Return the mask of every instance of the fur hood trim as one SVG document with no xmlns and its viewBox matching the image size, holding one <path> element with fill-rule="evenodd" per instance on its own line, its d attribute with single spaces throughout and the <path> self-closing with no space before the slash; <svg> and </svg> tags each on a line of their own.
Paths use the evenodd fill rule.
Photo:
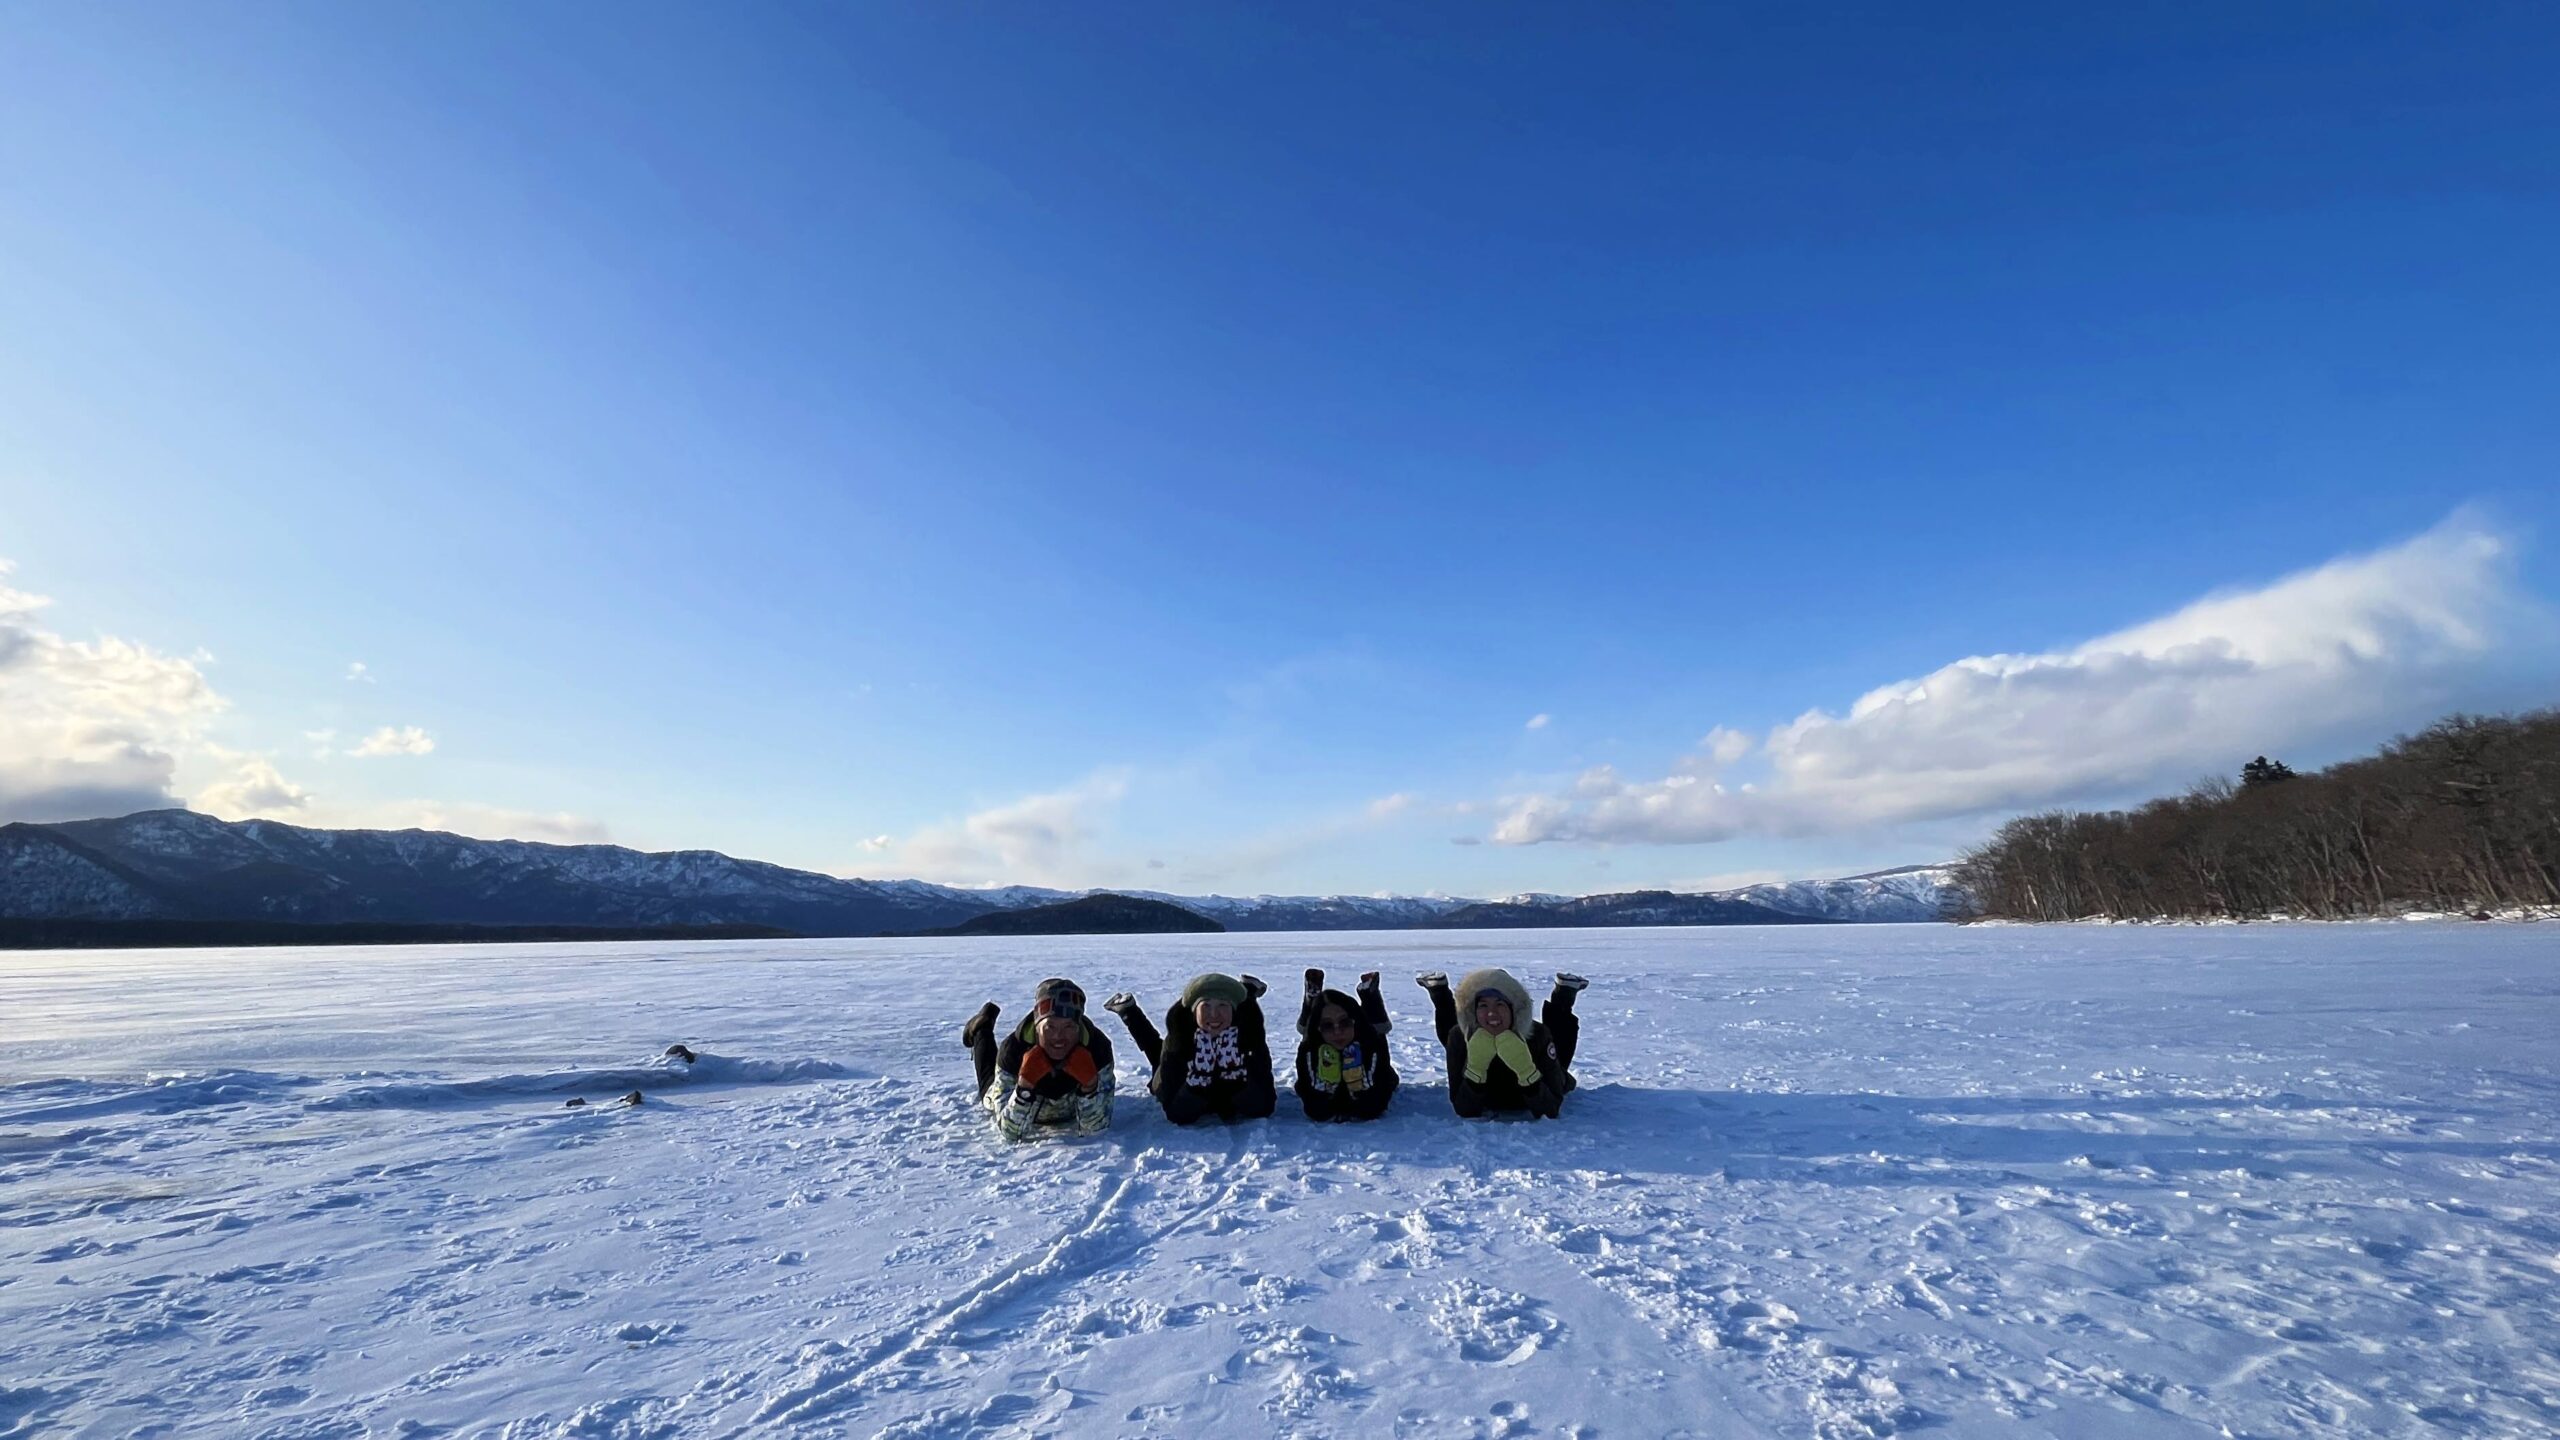
<svg viewBox="0 0 2560 1440">
<path fill-rule="evenodd" d="M 1476 1030 L 1474 1008 L 1478 996 L 1488 990 L 1500 993 L 1512 1008 L 1512 1029 L 1526 1038 L 1530 1035 L 1535 1017 L 1529 1006 L 1528 994 L 1524 986 L 1505 969 L 1487 968 L 1467 973 L 1453 991 L 1462 1034 L 1472 1037 Z"/>
</svg>

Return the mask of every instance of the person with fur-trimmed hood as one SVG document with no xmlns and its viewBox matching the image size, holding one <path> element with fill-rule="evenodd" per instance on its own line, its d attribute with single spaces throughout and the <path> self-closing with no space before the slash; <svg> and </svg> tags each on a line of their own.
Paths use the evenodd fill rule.
<svg viewBox="0 0 2560 1440">
<path fill-rule="evenodd" d="M 1431 996 L 1437 1028 L 1447 1053 L 1451 1103 L 1458 1116 L 1472 1118 L 1495 1113 L 1525 1111 L 1533 1117 L 1557 1118 L 1565 1094 L 1577 1086 L 1570 1069 L 1578 1038 L 1578 1020 L 1573 1011 L 1574 998 L 1588 983 L 1578 975 L 1560 971 L 1538 1022 L 1529 1020 L 1526 988 L 1505 970 L 1489 967 L 1465 975 L 1453 995 L 1444 973 L 1430 972 L 1416 978 Z"/>
<path fill-rule="evenodd" d="M 1381 1117 L 1400 1083 L 1387 1049 L 1386 1035 L 1393 1026 L 1379 992 L 1379 973 L 1367 971 L 1359 982 L 1357 998 L 1324 987 L 1324 970 L 1309 968 L 1298 1028 L 1302 1040 L 1297 1053 L 1295 1091 L 1308 1118 L 1319 1121 L 1364 1121 Z"/>
<path fill-rule="evenodd" d="M 973 1053 L 980 1103 L 990 1112 L 998 1133 L 1011 1142 L 1058 1134 L 1095 1135 L 1109 1126 L 1116 1087 L 1112 1047 L 1106 1035 L 1085 1020 L 1083 991 L 1069 980 L 1053 977 L 1039 982 L 1031 1015 L 999 1044 L 994 1030 L 1000 1009 L 990 1000 L 963 1028 L 962 1044 Z"/>
<path fill-rule="evenodd" d="M 1277 1109 L 1273 1068 L 1259 998 L 1267 987 L 1255 977 L 1208 973 L 1193 977 L 1167 1012 L 1161 1035 L 1128 992 L 1115 993 L 1104 1006 L 1120 1018 L 1153 1067 L 1149 1087 L 1171 1122 L 1185 1126 L 1212 1117 L 1228 1122 L 1269 1117 Z"/>
</svg>

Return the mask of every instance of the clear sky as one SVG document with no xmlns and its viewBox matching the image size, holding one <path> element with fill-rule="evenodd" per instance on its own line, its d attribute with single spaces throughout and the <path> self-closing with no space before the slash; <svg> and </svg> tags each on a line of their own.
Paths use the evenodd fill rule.
<svg viewBox="0 0 2560 1440">
<path fill-rule="evenodd" d="M 0 11 L 0 561 L 0 821 L 188 804 L 220 814 L 712 849 L 840 873 L 1234 891 L 1588 891 L 1841 871 L 1944 858 L 2023 806 L 2120 802 L 2271 752 L 2304 766 L 2358 751 L 2447 710 L 2559 702 L 2560 12 L 2547 5 L 1409 6 L 1381 18 L 1304 5 L 33 4 Z"/>
</svg>

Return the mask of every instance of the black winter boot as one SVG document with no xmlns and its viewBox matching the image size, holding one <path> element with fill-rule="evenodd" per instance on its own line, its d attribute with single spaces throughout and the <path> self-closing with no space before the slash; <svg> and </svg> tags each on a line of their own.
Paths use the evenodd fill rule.
<svg viewBox="0 0 2560 1440">
<path fill-rule="evenodd" d="M 1570 1016 L 1576 996 L 1589 984 L 1585 978 L 1571 972 L 1558 972 L 1548 1005 L 1557 1016 Z"/>
<path fill-rule="evenodd" d="M 991 1001 L 984 1004 L 981 1008 L 964 1026 L 962 1032 L 962 1045 L 964 1049 L 975 1049 L 980 1036 L 992 1028 L 1001 1010 L 997 1003 Z"/>
</svg>

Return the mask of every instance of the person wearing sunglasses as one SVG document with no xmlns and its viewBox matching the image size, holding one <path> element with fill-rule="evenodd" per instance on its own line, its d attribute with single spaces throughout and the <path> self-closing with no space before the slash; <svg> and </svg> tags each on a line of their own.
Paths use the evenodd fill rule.
<svg viewBox="0 0 2560 1440">
<path fill-rule="evenodd" d="M 1306 989 L 1298 1024 L 1301 1041 L 1297 1054 L 1294 1090 L 1308 1119 L 1320 1121 L 1364 1121 L 1379 1118 L 1386 1110 L 1400 1081 L 1388 1053 L 1386 1036 L 1392 1025 L 1379 991 L 1379 973 L 1367 972 L 1360 979 L 1357 998 L 1324 987 L 1324 970 L 1312 967 L 1305 972 Z"/>
<path fill-rule="evenodd" d="M 1107 1036 L 1086 1021 L 1084 992 L 1071 981 L 1053 977 L 1039 982 L 1031 1015 L 999 1044 L 994 1030 L 1000 1011 L 996 1002 L 987 1002 L 963 1028 L 962 1043 L 973 1054 L 980 1101 L 992 1116 L 998 1133 L 1011 1142 L 1062 1134 L 1095 1135 L 1109 1126 L 1116 1087 L 1112 1048 Z"/>
</svg>

